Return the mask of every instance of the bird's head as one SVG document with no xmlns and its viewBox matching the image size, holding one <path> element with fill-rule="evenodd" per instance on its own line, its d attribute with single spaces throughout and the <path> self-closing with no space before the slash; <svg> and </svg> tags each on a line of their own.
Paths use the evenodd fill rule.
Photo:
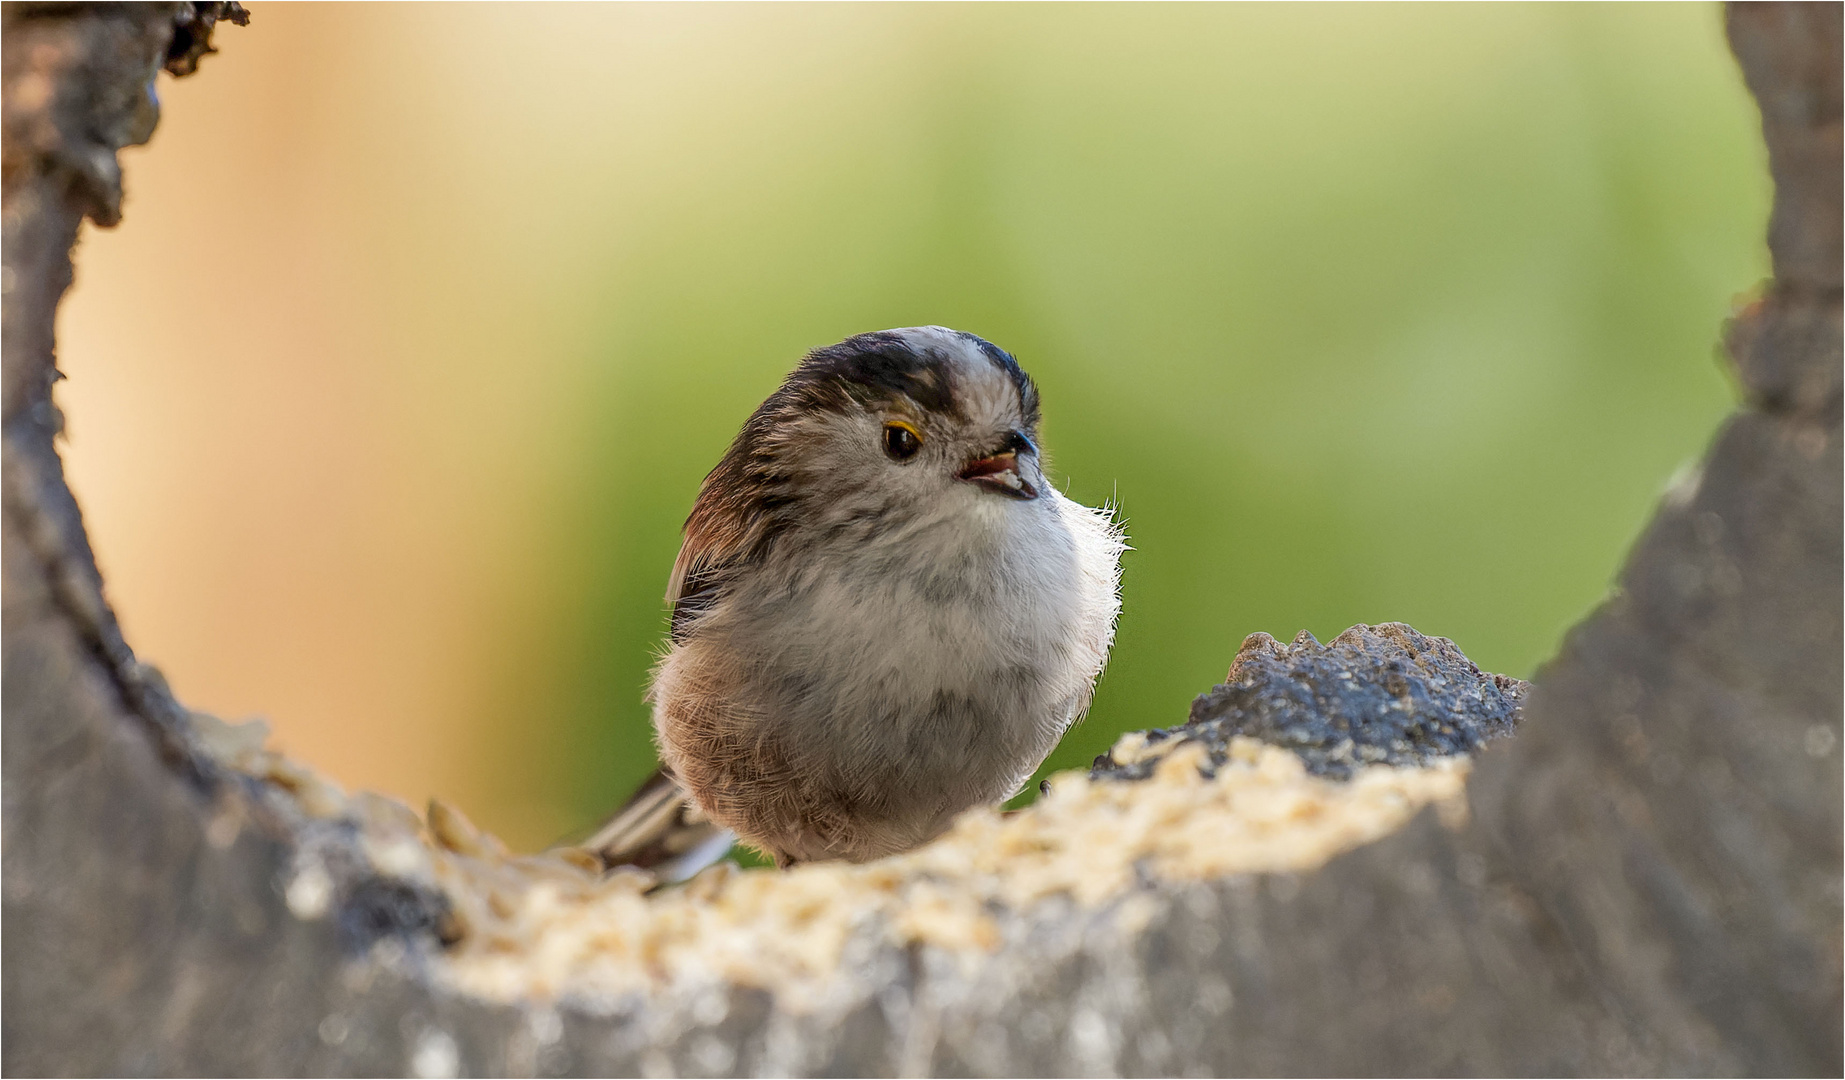
<svg viewBox="0 0 1845 1080">
<path fill-rule="evenodd" d="M 717 568 L 759 557 L 781 538 L 852 545 L 911 534 L 912 530 L 952 522 L 964 540 L 1006 529 L 1015 516 L 1051 504 L 1038 443 L 1039 402 L 1035 386 L 1011 355 L 975 335 L 933 326 L 861 334 L 811 353 L 754 412 L 703 484 L 685 527 L 685 539 L 668 588 L 679 612 L 688 597 L 715 588 Z"/>
<path fill-rule="evenodd" d="M 843 509 L 867 513 L 904 504 L 968 505 L 967 501 L 1033 502 L 1047 490 L 1038 443 L 1039 408 L 1036 387 L 1011 355 L 975 335 L 932 326 L 862 334 L 811 353 L 754 414 L 709 483 L 739 484 L 774 506 L 783 498 L 807 504 L 810 511 Z"/>
</svg>

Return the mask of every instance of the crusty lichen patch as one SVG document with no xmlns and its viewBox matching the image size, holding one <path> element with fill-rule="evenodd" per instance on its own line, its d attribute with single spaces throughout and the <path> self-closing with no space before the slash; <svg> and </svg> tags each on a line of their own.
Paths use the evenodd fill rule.
<svg viewBox="0 0 1845 1080">
<path fill-rule="evenodd" d="M 978 975 L 982 961 L 1048 927 L 1080 926 L 1083 933 L 1135 935 L 1172 887 L 1242 875 L 1297 873 L 1390 833 L 1431 804 L 1451 823 L 1465 812 L 1466 751 L 1516 725 L 1524 685 L 1475 668 L 1451 643 L 1388 624 L 1354 627 L 1325 647 L 1304 634 L 1287 648 L 1258 633 L 1246 641 L 1226 683 L 1200 699 L 1191 722 L 1178 728 L 1124 735 L 1090 772 L 1054 776 L 1048 794 L 1021 812 L 975 811 L 962 816 L 949 833 L 916 851 L 864 865 L 806 864 L 787 871 L 716 865 L 683 886 L 661 889 L 649 873 L 629 868 L 603 875 L 598 858 L 578 849 L 519 856 L 439 802 L 422 818 L 393 799 L 346 792 L 265 746 L 266 731 L 197 717 L 193 729 L 200 750 L 252 777 L 259 801 L 292 825 L 294 864 L 283 890 L 291 912 L 305 920 L 329 917 L 374 897 L 366 918 L 342 921 L 387 936 L 440 941 L 425 969 L 457 990 L 492 1000 L 538 1005 L 562 1001 L 595 1010 L 668 995 L 699 1001 L 714 986 L 768 990 L 783 1010 L 822 1014 L 851 1002 L 850 969 L 872 957 L 910 954 Z M 214 845 L 233 842 L 242 816 L 228 811 L 207 832 Z"/>
<path fill-rule="evenodd" d="M 1311 775 L 1292 752 L 1237 735 L 1221 745 L 1131 732 L 1118 740 L 1108 756 L 1146 778 L 1127 782 L 1071 772 L 1052 778 L 1049 793 L 1021 812 L 976 811 L 963 815 L 947 835 L 911 853 L 863 865 L 818 862 L 783 871 L 719 864 L 678 888 L 656 889 L 652 875 L 630 868 L 603 875 L 596 860 L 570 850 L 518 856 L 444 804 L 432 803 L 425 819 L 394 800 L 367 793 L 347 794 L 309 769 L 266 748 L 261 725 L 230 726 L 200 715 L 194 727 L 206 752 L 264 782 L 265 799 L 302 823 L 291 878 L 282 883 L 290 911 L 304 920 L 329 917 L 359 876 L 395 880 L 438 895 L 447 905 L 434 926 L 445 946 L 435 958 L 434 973 L 458 990 L 498 1001 L 533 1003 L 567 1000 L 586 1006 L 725 985 L 766 989 L 787 1009 L 822 1008 L 854 942 L 933 948 L 973 969 L 1041 904 L 1057 901 L 1097 912 L 1130 934 L 1148 914 L 1149 885 L 1205 881 L 1245 874 L 1301 872 L 1394 831 L 1425 806 L 1464 815 L 1468 758 L 1445 758 L 1422 767 L 1364 766 L 1345 782 Z"/>
<path fill-rule="evenodd" d="M 1055 777 L 1048 795 L 1020 813 L 970 812 L 945 836 L 917 851 L 865 865 L 810 864 L 784 871 L 718 865 L 681 888 L 648 892 L 649 879 L 634 873 L 599 880 L 557 857 L 507 858 L 480 847 L 473 854 L 437 849 L 431 870 L 455 905 L 461 935 L 447 954 L 444 974 L 458 989 L 499 1000 L 607 999 L 724 984 L 764 988 L 790 1009 L 821 999 L 853 936 L 871 934 L 898 946 L 931 946 L 973 963 L 1001 946 L 1002 918 L 1061 895 L 1092 909 L 1127 900 L 1149 881 L 1178 883 L 1251 873 L 1304 871 L 1400 827 L 1424 805 L 1463 806 L 1466 760 L 1444 760 L 1423 768 L 1367 767 L 1345 783 L 1310 776 L 1294 754 L 1239 737 L 1213 777 L 1200 771 L 1206 749 L 1196 744 L 1150 744 L 1129 734 L 1114 748 L 1115 759 L 1156 758 L 1151 777 L 1136 783 L 1093 781 L 1078 772 Z"/>
</svg>

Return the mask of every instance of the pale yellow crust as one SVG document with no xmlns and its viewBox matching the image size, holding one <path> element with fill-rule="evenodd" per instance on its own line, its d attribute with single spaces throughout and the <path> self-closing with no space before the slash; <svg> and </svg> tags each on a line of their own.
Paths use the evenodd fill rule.
<svg viewBox="0 0 1845 1080">
<path fill-rule="evenodd" d="M 1449 818 L 1463 812 L 1467 760 L 1455 759 L 1417 770 L 1369 766 L 1345 783 L 1311 777 L 1290 753 L 1241 738 L 1231 741 L 1231 759 L 1209 780 L 1200 774 L 1200 746 L 1149 745 L 1132 734 L 1116 746 L 1116 760 L 1160 757 L 1154 776 L 1143 782 L 1093 781 L 1077 773 L 1056 776 L 1050 795 L 1022 813 L 970 810 L 943 837 L 913 852 L 862 865 L 822 862 L 784 871 L 715 866 L 681 889 L 645 894 L 646 878 L 629 874 L 604 883 L 565 873 L 508 872 L 507 863 L 438 852 L 435 868 L 468 928 L 442 971 L 460 990 L 511 1002 L 689 991 L 717 982 L 764 988 L 795 1010 L 824 1000 L 849 936 L 869 928 L 895 945 L 932 947 L 974 961 L 1000 947 L 1002 930 L 994 911 L 1024 912 L 1060 896 L 1088 908 L 1114 907 L 1120 920 L 1147 917 L 1147 880 L 1176 884 L 1257 873 L 1301 872 L 1398 829 L 1420 809 L 1434 803 Z"/>
</svg>

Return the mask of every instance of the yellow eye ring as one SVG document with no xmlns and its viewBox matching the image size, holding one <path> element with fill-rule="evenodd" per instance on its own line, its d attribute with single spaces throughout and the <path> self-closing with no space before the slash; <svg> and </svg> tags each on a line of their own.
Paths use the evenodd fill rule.
<svg viewBox="0 0 1845 1080">
<path fill-rule="evenodd" d="M 886 423 L 883 430 L 883 444 L 886 454 L 894 460 L 901 461 L 911 458 L 921 449 L 923 437 L 916 427 L 906 421 L 894 420 Z"/>
</svg>

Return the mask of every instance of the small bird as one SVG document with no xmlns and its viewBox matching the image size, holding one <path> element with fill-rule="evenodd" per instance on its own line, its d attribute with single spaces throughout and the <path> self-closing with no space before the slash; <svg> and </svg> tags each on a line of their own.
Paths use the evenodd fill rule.
<svg viewBox="0 0 1845 1080">
<path fill-rule="evenodd" d="M 657 864 L 710 845 L 726 829 L 785 866 L 811 860 L 863 861 L 910 849 L 938 835 L 965 809 L 1002 802 L 1017 793 L 1088 705 L 1111 644 L 1118 611 L 1123 533 L 1108 510 L 1084 507 L 1057 492 L 1044 476 L 1038 389 L 1012 356 L 976 335 L 930 326 L 862 334 L 810 353 L 750 418 L 700 488 L 670 580 L 671 640 L 649 688 L 663 771 L 587 844 L 611 863 Z"/>
</svg>

